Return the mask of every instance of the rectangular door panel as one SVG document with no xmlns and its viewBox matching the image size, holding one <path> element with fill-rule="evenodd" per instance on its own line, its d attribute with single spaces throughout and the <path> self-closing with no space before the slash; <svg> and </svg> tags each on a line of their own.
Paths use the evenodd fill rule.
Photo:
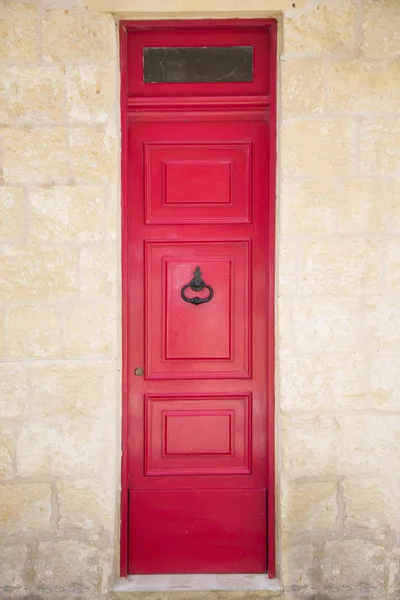
<svg viewBox="0 0 400 600">
<path fill-rule="evenodd" d="M 158 573 L 241 573 L 262 572 L 266 570 L 266 497 L 265 490 L 255 490 L 149 491 L 130 492 L 129 536 L 131 541 L 129 555 L 129 572 L 139 574 L 153 573 L 156 564 Z"/>
<path fill-rule="evenodd" d="M 251 472 L 251 394 L 222 396 L 216 394 L 208 396 L 189 395 L 185 396 L 156 396 L 146 395 L 145 400 L 145 475 L 152 476 L 158 475 L 233 474 L 245 474 Z"/>
<path fill-rule="evenodd" d="M 250 312 L 251 298 L 250 259 L 250 241 L 246 241 L 220 243 L 195 241 L 175 243 L 171 242 L 147 242 L 145 251 L 146 273 L 146 313 L 147 317 L 146 338 L 146 379 L 243 378 L 250 378 L 251 370 L 250 336 L 251 326 Z M 194 292 L 190 285 L 197 267 L 200 268 L 204 282 L 212 288 Z M 211 300 L 199 304 L 190 302 L 209 298 L 213 293 Z M 181 290 L 186 286 L 183 298 Z"/>
</svg>

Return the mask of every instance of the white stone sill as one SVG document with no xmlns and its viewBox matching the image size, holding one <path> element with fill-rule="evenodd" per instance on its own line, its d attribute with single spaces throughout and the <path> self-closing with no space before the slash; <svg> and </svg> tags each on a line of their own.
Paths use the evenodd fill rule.
<svg viewBox="0 0 400 600">
<path fill-rule="evenodd" d="M 165 575 L 131 575 L 124 579 L 119 579 L 114 588 L 114 592 L 135 592 L 142 591 L 149 592 L 172 591 L 245 591 L 264 590 L 274 592 L 280 592 L 284 590 L 278 579 L 269 579 L 266 574 L 167 574 Z"/>
</svg>

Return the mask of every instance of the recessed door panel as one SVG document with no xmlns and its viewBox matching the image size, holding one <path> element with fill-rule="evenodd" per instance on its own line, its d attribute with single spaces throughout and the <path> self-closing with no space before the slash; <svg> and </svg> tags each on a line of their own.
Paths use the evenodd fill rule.
<svg viewBox="0 0 400 600">
<path fill-rule="evenodd" d="M 188 223 L 249 222 L 251 213 L 250 201 L 251 193 L 250 182 L 252 146 L 250 142 L 220 143 L 183 143 L 146 143 L 144 150 L 146 223 Z"/>
<path fill-rule="evenodd" d="M 146 244 L 146 311 L 147 317 L 146 340 L 146 375 L 148 379 L 214 378 L 218 377 L 241 378 L 250 376 L 250 316 L 251 290 L 250 267 L 250 242 L 246 241 L 211 243 L 198 241 L 177 243 L 165 242 L 150 242 Z M 185 300 L 182 296 L 182 290 L 193 279 L 196 268 L 200 269 L 203 280 L 212 290 L 212 300 L 198 304 L 189 301 L 195 299 L 207 299 L 211 292 L 207 287 L 197 292 L 188 287 L 185 291 Z"/>
<path fill-rule="evenodd" d="M 146 396 L 145 401 L 146 422 L 145 463 L 145 475 L 160 475 L 231 474 L 238 473 L 245 474 L 251 472 L 251 394 L 223 396 L 215 394 L 207 396 L 194 395 L 190 396 Z"/>
</svg>

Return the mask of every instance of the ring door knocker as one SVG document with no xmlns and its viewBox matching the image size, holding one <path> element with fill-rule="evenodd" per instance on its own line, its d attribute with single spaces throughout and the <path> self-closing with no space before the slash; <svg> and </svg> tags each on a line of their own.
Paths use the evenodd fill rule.
<svg viewBox="0 0 400 600">
<path fill-rule="evenodd" d="M 189 283 L 182 287 L 181 292 L 182 299 L 186 302 L 191 303 L 197 305 L 209 302 L 213 298 L 214 292 L 211 286 L 205 283 L 202 277 L 201 268 L 197 266 L 194 272 L 194 276 Z M 188 288 L 195 292 L 199 292 L 206 288 L 210 291 L 208 296 L 204 298 L 196 296 L 192 298 L 187 297 L 185 293 Z"/>
</svg>

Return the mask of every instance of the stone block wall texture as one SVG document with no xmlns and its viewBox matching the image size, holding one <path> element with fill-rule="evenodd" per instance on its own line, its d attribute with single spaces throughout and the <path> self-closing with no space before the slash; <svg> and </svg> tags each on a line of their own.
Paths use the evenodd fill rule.
<svg viewBox="0 0 400 600">
<path fill-rule="evenodd" d="M 288 598 L 311 598 L 323 594 L 333 600 L 400 600 L 400 2 L 396 0 L 309 0 L 304 8 L 285 11 L 281 24 L 283 43 L 281 58 L 277 242 L 277 420 L 278 538 L 279 572 Z M 86 10 L 82 0 L 0 1 L 0 356 L 0 598 L 5 599 L 32 595 L 45 598 L 93 600 L 107 595 L 117 574 L 118 540 L 120 400 L 119 141 L 117 29 L 114 15 Z"/>
</svg>

